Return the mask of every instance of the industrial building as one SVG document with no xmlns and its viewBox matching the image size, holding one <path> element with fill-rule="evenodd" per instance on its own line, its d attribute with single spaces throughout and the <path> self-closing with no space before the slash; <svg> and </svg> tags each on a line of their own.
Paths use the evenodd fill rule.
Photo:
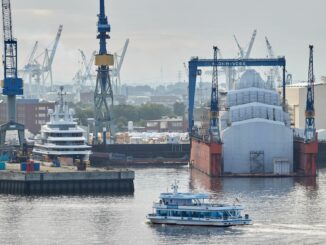
<svg viewBox="0 0 326 245">
<path fill-rule="evenodd" d="M 146 132 L 179 132 L 181 133 L 186 131 L 186 125 L 184 122 L 183 118 L 179 117 L 177 118 L 164 118 L 156 120 L 150 120 L 146 122 Z"/>
<path fill-rule="evenodd" d="M 295 128 L 299 128 L 303 129 L 305 126 L 305 112 L 307 92 L 307 84 L 306 82 L 300 83 L 288 85 L 286 89 L 287 95 L 287 100 L 289 111 L 291 118 L 291 123 Z M 314 88 L 315 102 L 314 100 L 315 110 L 316 128 L 317 130 L 322 129 L 326 129 L 326 115 L 324 112 L 324 108 L 326 104 L 326 96 L 325 98 L 326 90 L 326 83 L 315 83 Z"/>
<path fill-rule="evenodd" d="M 48 113 L 48 109 L 54 109 L 55 103 L 36 99 L 17 99 L 17 122 L 25 125 L 25 128 L 29 130 L 31 133 L 36 134 L 40 132 L 41 126 L 45 124 L 49 119 Z M 7 120 L 7 103 L 3 101 L 0 101 L 0 122 L 5 123 Z"/>
</svg>

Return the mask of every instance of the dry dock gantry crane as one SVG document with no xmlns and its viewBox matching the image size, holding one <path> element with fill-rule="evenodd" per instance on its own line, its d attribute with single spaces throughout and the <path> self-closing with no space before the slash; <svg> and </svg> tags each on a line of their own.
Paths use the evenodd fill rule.
<svg viewBox="0 0 326 245">
<path fill-rule="evenodd" d="M 286 76 L 285 78 L 286 70 L 286 61 L 284 56 L 279 58 L 269 59 L 217 59 L 217 67 L 244 67 L 259 66 L 268 67 L 277 66 L 282 67 L 283 79 L 282 97 L 284 109 L 286 106 Z M 216 62 L 214 59 L 199 59 L 198 57 L 194 57 L 188 63 L 189 71 L 189 75 L 188 98 L 188 132 L 191 133 L 194 125 L 193 114 L 195 98 L 196 82 L 198 74 L 198 67 L 213 67 Z"/>
<path fill-rule="evenodd" d="M 294 141 L 294 152 L 295 150 L 294 159 L 296 171 L 301 175 L 315 177 L 317 174 L 317 166 L 318 144 L 318 136 L 316 132 L 315 123 L 314 92 L 314 81 L 315 81 L 313 65 L 313 47 L 311 44 L 309 47 L 309 67 L 308 74 L 307 95 L 306 100 L 305 121 L 305 125 L 304 138 L 296 137 Z"/>
<path fill-rule="evenodd" d="M 214 52 L 213 69 L 212 85 L 211 94 L 210 118 L 210 133 L 211 141 L 218 142 L 222 141 L 221 140 L 220 136 L 219 123 L 219 115 L 218 86 L 218 74 L 217 57 L 218 49 L 215 45 L 213 48 Z"/>
<path fill-rule="evenodd" d="M 17 130 L 20 145 L 22 146 L 24 142 L 24 125 L 20 124 L 16 122 L 16 95 L 23 95 L 23 80 L 20 78 L 18 78 L 17 61 L 18 52 L 17 45 L 17 40 L 13 37 L 11 7 L 10 0 L 2 0 L 2 11 L 3 23 L 4 45 L 4 56 L 3 60 L 4 68 L 4 80 L 2 81 L 3 95 L 6 95 L 8 100 L 7 102 L 8 108 L 8 122 L 0 126 L 0 144 L 2 147 L 5 143 L 6 133 L 8 131 Z"/>
<path fill-rule="evenodd" d="M 113 106 L 113 93 L 110 76 L 109 67 L 114 65 L 114 59 L 113 55 L 108 54 L 106 44 L 107 40 L 110 39 L 109 33 L 111 29 L 108 20 L 107 16 L 105 14 L 105 4 L 104 0 L 100 0 L 100 12 L 98 16 L 98 33 L 97 38 L 100 42 L 100 46 L 99 53 L 95 57 L 95 65 L 98 66 L 97 74 L 96 85 L 94 96 L 95 114 L 95 133 L 94 144 L 100 144 L 98 134 L 102 133 L 103 144 L 106 144 L 106 137 L 108 131 L 110 134 L 110 139 L 112 136 L 112 123 L 110 109 L 110 102 Z"/>
<path fill-rule="evenodd" d="M 309 57 L 309 68 L 308 75 L 307 96 L 306 102 L 305 121 L 305 129 L 304 133 L 305 137 L 305 142 L 309 142 L 317 140 L 316 139 L 315 116 L 314 101 L 314 80 L 313 59 L 313 47 L 311 44 L 309 47 L 310 52 Z"/>
</svg>

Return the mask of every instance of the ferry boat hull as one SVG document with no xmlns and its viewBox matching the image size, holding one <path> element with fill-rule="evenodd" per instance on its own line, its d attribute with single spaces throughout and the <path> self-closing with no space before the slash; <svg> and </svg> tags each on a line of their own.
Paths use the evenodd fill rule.
<svg viewBox="0 0 326 245">
<path fill-rule="evenodd" d="M 252 221 L 249 219 L 231 219 L 227 220 L 217 219 L 206 219 L 186 218 L 172 217 L 154 216 L 148 215 L 147 218 L 152 224 L 158 224 L 177 225 L 198 226 L 207 226 L 222 227 L 226 227 L 244 225 L 251 225 Z"/>
</svg>

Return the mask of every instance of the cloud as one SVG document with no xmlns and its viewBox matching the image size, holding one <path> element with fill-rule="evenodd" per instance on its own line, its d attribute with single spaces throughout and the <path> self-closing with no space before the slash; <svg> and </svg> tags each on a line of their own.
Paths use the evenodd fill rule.
<svg viewBox="0 0 326 245">
<path fill-rule="evenodd" d="M 37 16 L 44 17 L 48 17 L 54 15 L 54 11 L 50 9 L 44 9 L 40 8 L 38 9 L 17 9 L 15 12 L 22 14 Z"/>
</svg>

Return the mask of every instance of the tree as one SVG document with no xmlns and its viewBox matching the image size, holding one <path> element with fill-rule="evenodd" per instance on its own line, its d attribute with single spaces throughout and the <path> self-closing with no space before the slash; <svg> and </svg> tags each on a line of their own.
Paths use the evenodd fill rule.
<svg viewBox="0 0 326 245">
<path fill-rule="evenodd" d="M 171 110 L 163 105 L 159 104 L 154 104 L 148 103 L 139 107 L 138 112 L 139 110 L 139 119 L 148 120 L 154 120 L 159 119 L 164 116 L 167 116 L 171 114 Z"/>
<path fill-rule="evenodd" d="M 185 112 L 186 107 L 184 103 L 182 102 L 175 102 L 173 106 L 173 108 L 175 115 L 179 116 L 183 116 Z"/>
</svg>

